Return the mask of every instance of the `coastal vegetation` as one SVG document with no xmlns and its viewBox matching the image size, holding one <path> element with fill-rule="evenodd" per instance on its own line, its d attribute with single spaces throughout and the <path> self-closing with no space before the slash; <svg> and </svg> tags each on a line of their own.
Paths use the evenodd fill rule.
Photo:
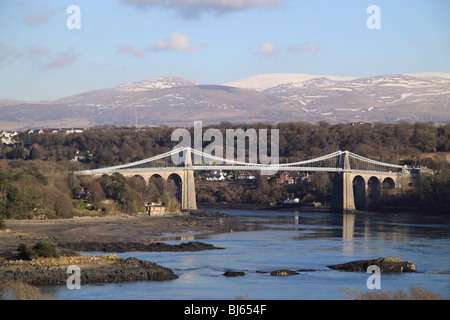
<svg viewBox="0 0 450 320">
<path fill-rule="evenodd" d="M 21 281 L 16 281 L 10 280 L 8 281 L 4 281 L 0 282 L 0 300 L 52 300 L 52 297 L 47 295 L 43 294 L 39 288 Z"/>
<path fill-rule="evenodd" d="M 346 299 L 351 300 L 444 300 L 441 294 L 433 292 L 423 287 L 419 287 L 411 286 L 409 288 L 409 292 L 402 289 L 394 290 L 396 291 L 387 290 L 383 290 L 359 291 L 358 289 L 344 288 L 341 289 L 341 293 Z"/>
<path fill-rule="evenodd" d="M 19 259 L 27 260 L 31 260 L 38 257 L 47 258 L 59 258 L 60 254 L 56 247 L 52 244 L 40 241 L 39 240 L 32 249 L 28 248 L 26 244 L 20 244 L 17 250 Z"/>
<path fill-rule="evenodd" d="M 99 215 L 117 211 L 128 213 L 144 212 L 144 203 L 154 201 L 164 203 L 170 212 L 180 210 L 176 180 L 152 179 L 149 184 L 137 177 L 127 178 L 119 174 L 99 177 L 77 176 L 64 173 L 73 170 L 90 169 L 137 161 L 172 150 L 179 141 L 171 141 L 171 135 L 174 129 L 166 126 L 137 128 L 133 127 L 114 127 L 105 126 L 86 129 L 82 132 L 67 134 L 63 132 L 21 132 L 14 136 L 14 144 L 0 144 L 0 219 L 63 218 L 89 214 Z M 224 122 L 217 125 L 204 126 L 203 131 L 213 127 L 224 132 L 228 129 L 278 129 L 280 138 L 280 162 L 289 162 L 313 158 L 340 150 L 347 150 L 372 159 L 392 163 L 428 167 L 430 174 L 423 174 L 410 185 L 402 189 L 383 193 L 381 198 L 376 201 L 378 205 L 414 206 L 427 213 L 444 214 L 450 212 L 449 185 L 450 124 L 416 123 L 400 122 L 396 124 L 373 123 L 339 124 L 334 125 L 324 122 L 314 124 L 303 122 L 281 123 L 275 125 L 262 123 L 238 125 Z M 275 204 L 289 198 L 298 198 L 303 202 L 319 202 L 326 205 L 330 202 L 334 175 L 323 173 L 312 174 L 308 183 L 278 184 L 275 176 L 251 181 L 234 180 L 222 182 L 206 182 L 201 173 L 196 173 L 197 202 L 210 203 L 245 203 L 262 205 Z"/>
</svg>

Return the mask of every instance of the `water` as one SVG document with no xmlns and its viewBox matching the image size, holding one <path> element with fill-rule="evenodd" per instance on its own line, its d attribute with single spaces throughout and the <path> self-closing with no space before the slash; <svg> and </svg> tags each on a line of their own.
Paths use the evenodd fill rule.
<svg viewBox="0 0 450 320">
<path fill-rule="evenodd" d="M 203 236 L 194 238 L 226 249 L 195 252 L 133 252 L 117 254 L 125 258 L 132 256 L 141 259 L 149 260 L 174 270 L 180 279 L 160 282 L 145 281 L 100 285 L 82 285 L 81 290 L 69 290 L 64 286 L 45 289 L 47 293 L 58 299 L 134 299 L 191 300 L 202 299 L 207 300 L 248 298 L 252 300 L 345 299 L 340 289 L 347 288 L 369 291 L 365 283 L 370 275 L 364 272 L 350 272 L 331 270 L 328 265 L 363 259 L 393 256 L 413 262 L 418 273 L 381 274 L 381 290 L 407 289 L 411 286 L 421 286 L 450 299 L 450 219 L 437 219 L 408 216 L 382 216 L 362 214 L 348 214 L 314 213 L 287 211 L 221 210 L 236 217 L 249 231 Z M 271 276 L 270 272 L 277 269 L 306 270 L 297 275 L 281 277 Z M 225 270 L 245 271 L 246 275 L 242 277 L 223 277 Z M 173 240 L 166 243 L 178 244 L 181 240 Z"/>
</svg>

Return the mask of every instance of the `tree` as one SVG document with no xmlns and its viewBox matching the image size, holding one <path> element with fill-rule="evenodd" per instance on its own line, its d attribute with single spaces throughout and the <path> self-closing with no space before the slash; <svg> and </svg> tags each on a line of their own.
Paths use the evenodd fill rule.
<svg viewBox="0 0 450 320">
<path fill-rule="evenodd" d="M 41 155 L 37 147 L 33 147 L 30 152 L 30 154 L 28 158 L 28 159 L 32 160 L 36 160 L 41 158 Z"/>
<path fill-rule="evenodd" d="M 331 179 L 330 181 L 329 174 L 326 172 L 317 172 L 312 175 L 311 179 L 311 183 L 312 187 L 316 189 L 318 193 L 322 196 L 324 200 L 324 204 L 326 205 L 326 198 L 331 194 L 332 186 Z"/>
<path fill-rule="evenodd" d="M 95 207 L 100 208 L 101 206 L 101 202 L 106 199 L 106 196 L 104 191 L 100 183 L 95 180 L 94 180 L 89 183 L 87 190 L 89 192 L 89 196 L 88 199 Z"/>
<path fill-rule="evenodd" d="M 434 175 L 421 175 L 416 182 L 416 187 L 415 191 L 417 195 L 415 199 L 419 199 L 419 206 L 424 212 L 439 214 L 450 214 L 450 169 L 446 168 L 440 174 Z"/>
</svg>

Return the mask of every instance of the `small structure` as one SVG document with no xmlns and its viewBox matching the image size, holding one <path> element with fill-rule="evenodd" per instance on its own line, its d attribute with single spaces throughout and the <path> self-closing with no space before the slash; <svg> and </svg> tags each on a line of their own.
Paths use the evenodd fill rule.
<svg viewBox="0 0 450 320">
<path fill-rule="evenodd" d="M 148 215 L 152 216 L 156 216 L 165 214 L 166 210 L 165 206 L 160 203 L 155 202 L 151 202 L 146 204 L 146 211 Z"/>
<path fill-rule="evenodd" d="M 14 140 L 13 137 L 17 136 L 19 134 L 15 131 L 13 132 L 3 131 L 2 134 L 2 143 L 8 145 L 15 145 L 21 143 L 19 142 Z"/>
<path fill-rule="evenodd" d="M 292 175 L 288 172 L 284 172 L 280 174 L 278 178 L 276 178 L 276 183 L 279 184 L 304 184 L 309 183 L 311 179 L 308 173 L 301 174 L 297 175 Z"/>
<path fill-rule="evenodd" d="M 206 178 L 207 181 L 224 181 L 226 178 L 226 173 L 221 170 L 216 170 L 209 172 L 209 173 Z"/>
<path fill-rule="evenodd" d="M 258 178 L 249 171 L 239 171 L 238 178 L 238 180 L 255 180 Z"/>
<path fill-rule="evenodd" d="M 75 155 L 73 159 L 70 160 L 72 161 L 81 162 L 86 161 L 84 162 L 88 162 L 89 159 L 91 159 L 92 155 L 89 151 L 85 151 L 79 152 L 81 151 L 77 150 Z"/>
</svg>

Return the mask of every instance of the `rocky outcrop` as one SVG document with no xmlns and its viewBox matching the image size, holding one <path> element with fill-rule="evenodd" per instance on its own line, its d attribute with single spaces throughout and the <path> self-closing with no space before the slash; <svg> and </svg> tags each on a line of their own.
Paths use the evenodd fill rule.
<svg viewBox="0 0 450 320">
<path fill-rule="evenodd" d="M 278 269 L 280 270 L 275 270 L 271 272 L 270 273 L 273 276 L 281 276 L 296 275 L 300 273 L 298 272 L 293 270 L 283 269 Z M 226 270 L 224 274 L 222 275 L 229 277 L 245 276 L 245 272 L 241 271 L 236 271 Z M 257 270 L 254 272 L 261 274 L 265 274 L 270 272 L 263 271 Z"/>
<path fill-rule="evenodd" d="M 359 260 L 345 263 L 341 264 L 327 266 L 328 268 L 336 270 L 355 271 L 363 271 L 365 272 L 370 265 L 375 265 L 379 267 L 381 272 L 416 272 L 415 267 L 413 263 L 409 261 L 405 261 L 399 258 L 393 257 L 379 257 L 381 258 L 373 259 Z"/>
<path fill-rule="evenodd" d="M 223 249 L 214 246 L 214 245 L 194 241 L 181 243 L 176 245 L 172 245 L 161 242 L 146 244 L 138 242 L 91 242 L 81 241 L 79 242 L 64 243 L 62 242 L 58 243 L 58 247 L 78 251 L 90 251 L 94 252 L 98 251 L 105 252 L 121 252 L 140 251 L 144 252 L 187 251 L 196 251 L 218 249 Z"/>
<path fill-rule="evenodd" d="M 111 259 L 110 256 L 106 257 L 83 256 L 69 258 L 65 257 L 58 259 L 42 259 L 27 261 L 3 261 L 0 265 L 0 278 L 4 281 L 19 281 L 37 286 L 65 285 L 70 275 L 67 271 L 69 264 L 74 264 L 80 268 L 80 285 L 92 283 L 107 283 L 128 281 L 149 280 L 160 281 L 177 279 L 178 277 L 172 270 L 161 266 L 153 262 L 131 258 L 124 259 L 116 256 Z"/>
<path fill-rule="evenodd" d="M 271 273 L 272 276 L 284 276 L 300 274 L 297 272 L 292 270 L 284 269 L 281 269 L 273 271 Z"/>
<path fill-rule="evenodd" d="M 224 274 L 223 275 L 228 277 L 232 277 L 243 276 L 245 275 L 245 272 L 241 271 L 236 271 L 226 270 Z"/>
</svg>

